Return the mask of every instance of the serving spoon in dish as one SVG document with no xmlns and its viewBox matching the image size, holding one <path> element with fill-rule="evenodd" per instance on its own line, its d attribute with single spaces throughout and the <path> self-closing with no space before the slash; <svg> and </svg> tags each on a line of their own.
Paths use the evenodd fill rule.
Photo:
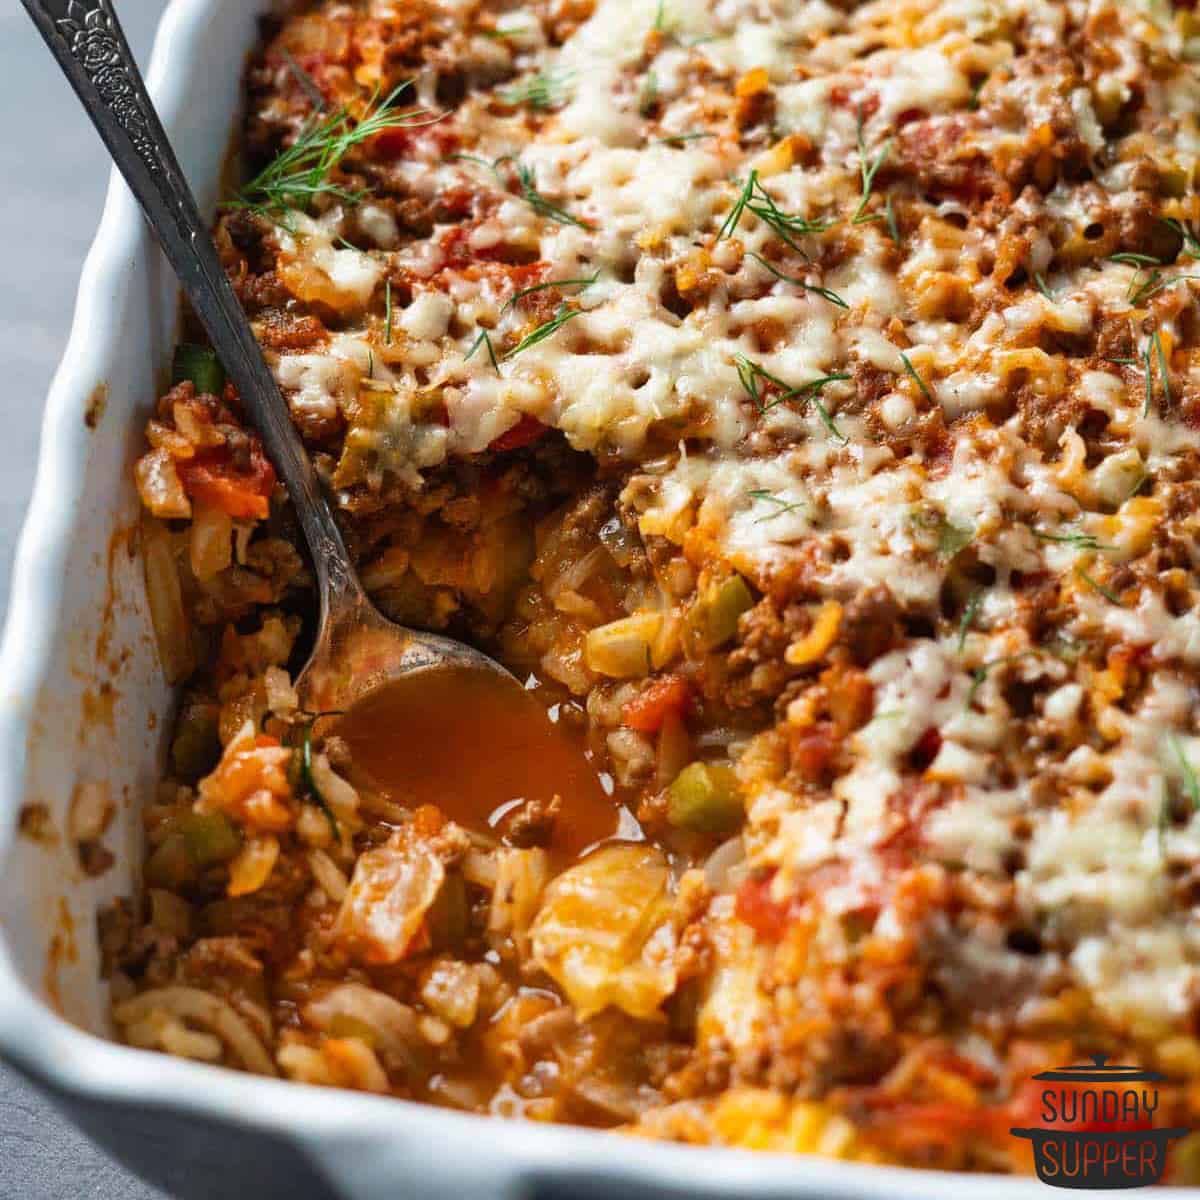
<svg viewBox="0 0 1200 1200">
<path fill-rule="evenodd" d="M 426 697 L 439 698 L 450 719 L 440 740 L 412 749 L 431 758 L 431 787 L 452 788 L 455 783 L 490 793 L 535 792 L 587 793 L 593 804 L 604 799 L 594 768 L 552 723 L 544 707 L 500 664 L 472 647 L 443 636 L 402 627 L 386 619 L 370 601 L 355 570 L 327 498 L 253 332 L 221 264 L 215 246 L 156 113 L 109 0 L 22 0 L 125 178 L 240 397 L 295 508 L 316 572 L 320 610 L 314 648 L 295 685 L 303 708 L 314 713 L 344 712 L 360 701 L 371 704 L 366 723 L 381 733 L 389 721 L 414 723 Z M 504 781 L 445 777 L 490 750 L 508 765 Z M 484 748 L 477 741 L 494 721 L 503 742 Z M 474 722 L 455 721 L 463 705 L 474 707 Z M 379 770 L 404 773 L 394 755 Z M 616 804 L 606 803 L 615 823 Z"/>
</svg>

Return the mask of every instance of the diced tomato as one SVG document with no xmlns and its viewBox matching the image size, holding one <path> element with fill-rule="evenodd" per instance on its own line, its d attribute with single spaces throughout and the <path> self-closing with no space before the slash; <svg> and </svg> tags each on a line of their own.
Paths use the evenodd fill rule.
<svg viewBox="0 0 1200 1200">
<path fill-rule="evenodd" d="M 376 158 L 391 160 L 401 158 L 410 152 L 413 144 L 414 130 L 400 126 L 384 129 L 371 140 L 371 150 Z"/>
<path fill-rule="evenodd" d="M 622 711 L 622 721 L 626 727 L 643 733 L 653 733 L 659 730 L 669 715 L 683 716 L 691 705 L 691 687 L 685 676 L 673 673 L 656 679 L 638 695 L 625 704 Z"/>
<path fill-rule="evenodd" d="M 772 899 L 770 892 L 774 872 L 765 876 L 748 878 L 738 890 L 735 903 L 735 913 L 738 918 L 753 928 L 761 940 L 778 941 L 785 935 L 789 922 L 789 908 Z"/>
<path fill-rule="evenodd" d="M 255 440 L 251 447 L 248 470 L 239 471 L 230 460 L 227 450 L 223 447 L 214 452 L 198 454 L 195 458 L 178 462 L 177 469 L 184 489 L 189 496 L 224 512 L 236 519 L 265 519 L 269 512 L 269 497 L 274 487 L 276 478 L 274 469 L 263 453 L 261 446 Z"/>
<path fill-rule="evenodd" d="M 518 449 L 534 443 L 546 432 L 548 427 L 529 414 L 523 414 L 515 425 L 490 443 L 489 449 L 502 452 Z"/>
<path fill-rule="evenodd" d="M 820 720 L 810 727 L 789 737 L 789 746 L 791 763 L 795 770 L 806 780 L 813 783 L 819 783 L 829 775 L 832 762 L 839 745 L 832 722 Z"/>
</svg>

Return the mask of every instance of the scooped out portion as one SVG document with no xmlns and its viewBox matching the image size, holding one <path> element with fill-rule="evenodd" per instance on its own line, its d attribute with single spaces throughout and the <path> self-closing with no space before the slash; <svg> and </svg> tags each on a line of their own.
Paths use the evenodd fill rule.
<svg viewBox="0 0 1200 1200">
<path fill-rule="evenodd" d="M 619 808 L 609 775 L 607 791 L 578 721 L 569 719 L 562 704 L 547 707 L 513 678 L 485 670 L 455 667 L 427 670 L 400 677 L 357 702 L 337 724 L 337 734 L 348 748 L 354 774 L 393 802 L 411 809 L 430 804 L 468 831 L 505 836 L 516 845 L 545 847 L 558 861 L 567 861 L 618 832 Z"/>
</svg>

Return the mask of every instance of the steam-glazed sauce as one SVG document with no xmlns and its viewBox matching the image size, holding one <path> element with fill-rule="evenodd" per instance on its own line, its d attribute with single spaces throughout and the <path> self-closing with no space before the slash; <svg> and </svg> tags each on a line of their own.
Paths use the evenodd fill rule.
<svg viewBox="0 0 1200 1200">
<path fill-rule="evenodd" d="M 502 833 L 523 808 L 529 814 L 535 804 L 543 809 L 560 796 L 558 816 L 548 826 L 547 848 L 563 859 L 575 858 L 582 850 L 617 833 L 621 808 L 599 777 L 580 733 L 554 718 L 537 697 L 510 679 L 492 672 L 453 668 L 422 671 L 393 681 L 357 702 L 340 724 L 339 733 L 348 744 L 355 767 L 392 800 L 405 806 L 435 805 L 450 818 L 472 831 Z"/>
</svg>

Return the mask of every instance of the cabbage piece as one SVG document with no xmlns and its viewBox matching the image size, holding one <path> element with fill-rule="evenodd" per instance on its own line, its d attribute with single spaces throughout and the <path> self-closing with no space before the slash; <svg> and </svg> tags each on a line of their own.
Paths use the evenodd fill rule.
<svg viewBox="0 0 1200 1200">
<path fill-rule="evenodd" d="M 646 845 L 613 845 L 599 849 L 555 879 L 545 890 L 543 903 L 530 932 L 534 959 L 561 987 L 582 1020 L 612 1004 L 634 1017 L 651 1018 L 676 986 L 675 956 L 676 932 L 668 889 L 669 869 L 661 852 Z"/>
<path fill-rule="evenodd" d="M 422 842 L 397 836 L 386 845 L 363 853 L 358 859 L 334 927 L 335 937 L 352 953 L 370 964 L 392 964 L 403 958 L 421 929 L 425 914 L 434 900 L 444 880 L 444 868 L 439 858 Z"/>
</svg>

